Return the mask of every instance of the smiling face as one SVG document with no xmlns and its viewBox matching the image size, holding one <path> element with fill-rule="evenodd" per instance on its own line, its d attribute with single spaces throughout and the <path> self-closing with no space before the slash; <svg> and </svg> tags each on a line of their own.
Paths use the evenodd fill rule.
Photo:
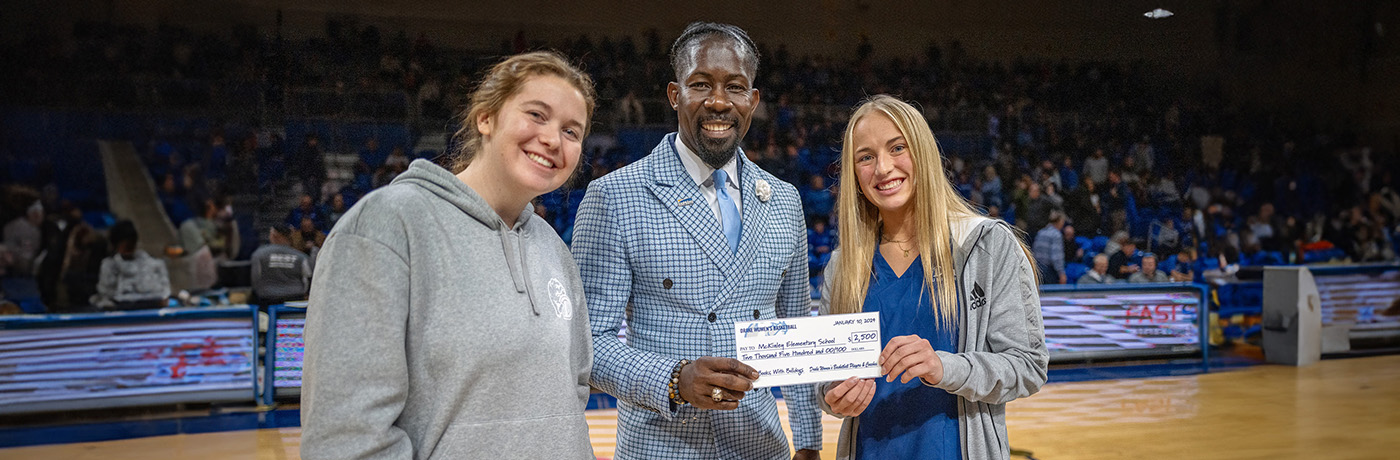
<svg viewBox="0 0 1400 460">
<path fill-rule="evenodd" d="M 718 168 L 727 163 L 735 154 L 750 125 L 752 111 L 759 101 L 759 90 L 752 88 L 753 71 L 744 65 L 745 50 L 731 39 L 712 37 L 701 41 L 686 52 L 692 53 L 688 68 L 676 70 L 682 81 L 668 84 L 667 96 L 678 116 L 678 137 L 710 167 Z"/>
<path fill-rule="evenodd" d="M 910 212 L 914 194 L 914 167 L 907 140 L 890 117 L 881 112 L 874 112 L 857 122 L 853 130 L 853 162 L 860 193 L 880 210 L 881 214 Z"/>
<path fill-rule="evenodd" d="M 477 128 L 482 137 L 482 160 L 492 164 L 504 189 L 528 195 L 526 200 L 558 188 L 566 181 L 576 168 L 579 161 L 587 116 L 584 96 L 564 79 L 554 76 L 542 75 L 529 78 L 514 95 L 509 96 L 496 114 L 485 114 L 477 119 Z"/>
</svg>

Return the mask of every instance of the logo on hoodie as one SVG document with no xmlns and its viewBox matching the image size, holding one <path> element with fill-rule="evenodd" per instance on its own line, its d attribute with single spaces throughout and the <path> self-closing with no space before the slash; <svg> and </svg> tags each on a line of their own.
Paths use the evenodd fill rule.
<svg viewBox="0 0 1400 460">
<path fill-rule="evenodd" d="M 974 282 L 974 285 L 971 294 L 970 308 L 974 310 L 986 305 L 987 301 L 984 289 L 980 285 L 979 283 Z"/>
<path fill-rule="evenodd" d="M 573 309 L 572 303 L 564 286 L 557 278 L 551 278 L 548 284 L 548 288 L 555 312 L 557 316 L 563 319 L 568 320 L 572 319 Z"/>
</svg>

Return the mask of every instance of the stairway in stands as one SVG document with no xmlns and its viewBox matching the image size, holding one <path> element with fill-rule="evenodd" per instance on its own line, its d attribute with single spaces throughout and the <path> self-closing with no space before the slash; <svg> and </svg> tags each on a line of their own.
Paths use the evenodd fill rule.
<svg viewBox="0 0 1400 460">
<path fill-rule="evenodd" d="M 133 222 L 140 237 L 140 248 L 153 257 L 164 260 L 168 268 L 172 293 L 180 291 L 192 282 L 188 261 L 178 258 L 166 258 L 165 248 L 179 244 L 178 234 L 175 225 L 171 223 L 160 201 L 155 185 L 130 141 L 97 140 L 102 161 L 110 211 L 117 219 L 129 219 Z"/>
<path fill-rule="evenodd" d="M 140 248 L 155 257 L 160 257 L 167 246 L 178 244 L 178 235 L 175 227 L 167 216 L 159 198 L 154 184 L 131 143 L 127 141 L 117 141 L 97 140 L 102 161 L 110 210 L 119 219 L 128 219 L 133 221 L 140 236 Z"/>
</svg>

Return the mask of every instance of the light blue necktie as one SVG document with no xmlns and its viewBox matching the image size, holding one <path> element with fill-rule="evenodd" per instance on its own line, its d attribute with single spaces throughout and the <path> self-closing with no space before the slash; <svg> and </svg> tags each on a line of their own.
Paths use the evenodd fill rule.
<svg viewBox="0 0 1400 460">
<path fill-rule="evenodd" d="M 727 175 L 725 171 L 717 168 L 712 175 L 717 194 L 723 231 L 732 251 L 736 252 L 739 245 L 741 233 L 741 220 L 735 204 L 727 192 Z"/>
</svg>

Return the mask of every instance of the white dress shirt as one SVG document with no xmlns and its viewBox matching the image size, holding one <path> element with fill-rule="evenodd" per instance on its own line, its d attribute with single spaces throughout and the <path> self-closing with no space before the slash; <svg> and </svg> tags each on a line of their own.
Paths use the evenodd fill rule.
<svg viewBox="0 0 1400 460">
<path fill-rule="evenodd" d="M 716 170 L 703 161 L 698 155 L 693 152 L 677 137 L 675 147 L 686 171 L 700 188 L 711 210 L 717 221 L 722 222 L 717 193 L 713 183 L 712 173 Z M 739 178 L 736 153 L 722 168 L 729 178 L 726 183 L 729 196 L 734 203 L 739 215 L 742 216 L 742 195 L 739 185 Z"/>
</svg>

